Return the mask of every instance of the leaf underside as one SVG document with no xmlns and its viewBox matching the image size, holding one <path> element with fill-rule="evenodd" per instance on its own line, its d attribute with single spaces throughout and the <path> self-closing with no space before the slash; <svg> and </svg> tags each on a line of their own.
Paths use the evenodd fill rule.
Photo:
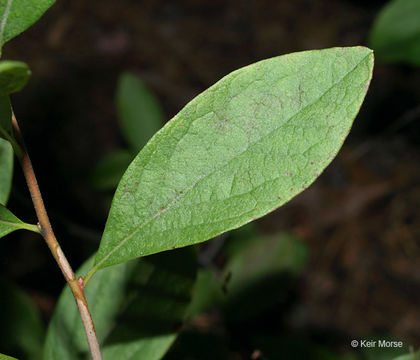
<svg viewBox="0 0 420 360">
<path fill-rule="evenodd" d="M 300 52 L 264 60 L 231 73 L 194 99 L 150 140 L 128 168 L 117 189 L 95 263 L 95 270 L 129 260 L 133 258 L 204 241 L 221 233 L 233 229 L 262 216 L 284 204 L 309 186 L 333 159 L 342 145 L 367 92 L 373 70 L 373 52 L 365 47 L 352 47 Z"/>
</svg>

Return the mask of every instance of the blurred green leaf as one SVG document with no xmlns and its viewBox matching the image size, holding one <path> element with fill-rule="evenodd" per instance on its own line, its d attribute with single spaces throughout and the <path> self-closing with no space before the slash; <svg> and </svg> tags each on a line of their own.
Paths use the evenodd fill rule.
<svg viewBox="0 0 420 360">
<path fill-rule="evenodd" d="M 418 351 L 416 352 L 407 354 L 399 356 L 393 359 L 394 360 L 420 360 L 420 352 Z"/>
<path fill-rule="evenodd" d="M 0 204 L 0 238 L 16 230 L 23 229 L 35 232 L 39 232 L 38 228 L 34 225 L 28 224 L 23 222 L 10 212 L 7 208 Z"/>
<path fill-rule="evenodd" d="M 40 312 L 27 295 L 17 287 L 3 280 L 0 280 L 0 320 L 1 324 L 0 329 L 0 348 L 4 351 L 26 359 L 36 360 L 41 359 L 43 342 L 44 342 L 45 331 Z"/>
<path fill-rule="evenodd" d="M 121 129 L 126 140 L 136 153 L 143 148 L 147 142 L 162 126 L 164 122 L 164 115 L 159 102 L 156 98 L 139 78 L 133 74 L 126 72 L 121 74 L 118 83 L 116 95 L 116 103 Z"/>
<path fill-rule="evenodd" d="M 204 241 L 224 232 L 239 227 L 276 209 L 307 188 L 332 160 L 342 145 L 361 106 L 372 76 L 373 62 L 372 50 L 362 47 L 352 47 L 300 52 L 262 61 L 235 71 L 225 77 L 193 100 L 160 131 L 149 142 L 130 165 L 118 186 L 92 272 L 104 267 L 117 264 L 134 258 Z"/>
<path fill-rule="evenodd" d="M 388 360 L 393 359 L 402 355 L 405 355 L 409 351 L 408 346 L 404 345 L 402 347 L 392 346 L 387 347 L 379 344 L 380 341 L 393 341 L 397 342 L 401 340 L 399 340 L 392 338 L 388 336 L 377 335 L 366 338 L 366 340 L 371 341 L 375 341 L 375 346 L 371 347 L 365 347 L 361 348 L 363 355 L 364 360 Z"/>
<path fill-rule="evenodd" d="M 91 176 L 91 183 L 94 188 L 98 190 L 112 190 L 116 188 L 124 173 L 127 168 L 134 157 L 132 153 L 127 150 L 118 150 L 106 156 L 98 163 Z"/>
<path fill-rule="evenodd" d="M 420 0 L 392 0 L 380 12 L 375 21 L 370 35 L 369 44 L 375 51 L 375 56 L 378 61 L 386 63 L 404 62 L 415 65 L 420 65 Z"/>
<path fill-rule="evenodd" d="M 25 63 L 18 61 L 0 61 L 0 96 L 3 96 L 20 91 L 27 83 L 31 75 L 29 68 Z"/>
<path fill-rule="evenodd" d="M 292 277 L 300 274 L 306 265 L 307 251 L 305 244 L 289 233 L 281 233 L 276 235 L 254 237 L 244 242 L 245 245 L 236 248 L 236 252 L 229 255 L 222 277 L 223 300 L 226 317 L 230 320 L 237 321 L 243 321 L 258 314 L 277 303 L 288 294 Z"/>
<path fill-rule="evenodd" d="M 306 245 L 292 235 L 287 233 L 270 236 L 263 236 L 255 234 L 255 229 L 246 226 L 245 229 L 233 231 L 223 249 L 227 262 L 220 277 L 216 276 L 214 271 L 207 269 L 201 269 L 198 274 L 196 283 L 194 287 L 193 296 L 188 312 L 188 317 L 193 317 L 207 311 L 216 305 L 222 305 L 227 311 L 229 319 L 245 319 L 279 301 L 282 295 L 288 291 L 290 278 L 299 275 L 306 264 L 307 250 Z M 261 290 L 266 287 L 266 291 Z"/>
<path fill-rule="evenodd" d="M 254 237 L 247 241 L 245 245 L 238 249 L 236 253 L 232 254 L 227 263 L 224 270 L 224 277 L 230 276 L 226 287 L 227 293 L 233 293 L 238 291 L 245 286 L 249 286 L 260 281 L 268 277 L 272 274 L 287 272 L 293 275 L 297 275 L 301 273 L 306 263 L 307 255 L 307 249 L 304 243 L 291 234 L 287 233 L 282 233 L 274 235 Z"/>
<path fill-rule="evenodd" d="M 194 248 L 187 248 L 180 251 L 168 252 L 134 261 L 100 271 L 88 284 L 85 290 L 94 321 L 104 360 L 126 359 L 151 360 L 161 359 L 176 338 L 178 329 L 182 323 L 188 305 L 191 299 L 191 293 L 196 273 L 196 256 Z M 70 291 L 66 287 L 60 298 L 49 327 L 44 352 L 44 360 L 84 359 L 88 351 L 87 343 L 78 312 Z M 93 262 L 93 257 L 81 267 L 78 273 L 83 275 Z"/>
<path fill-rule="evenodd" d="M 2 0 L 0 3 L 0 54 L 2 45 L 25 30 L 38 20 L 42 15 L 56 0 Z"/>
<path fill-rule="evenodd" d="M 10 143 L 4 139 L 0 138 L 0 204 L 6 205 L 8 200 L 11 188 L 12 183 L 13 171 L 13 164 L 14 156 L 12 147 Z"/>
<path fill-rule="evenodd" d="M 197 280 L 194 286 L 192 300 L 189 306 L 187 313 L 187 317 L 193 317 L 201 313 L 206 311 L 215 304 L 219 303 L 223 295 L 221 291 L 221 285 L 214 272 L 210 270 L 206 269 L 199 269 L 197 276 Z"/>
</svg>

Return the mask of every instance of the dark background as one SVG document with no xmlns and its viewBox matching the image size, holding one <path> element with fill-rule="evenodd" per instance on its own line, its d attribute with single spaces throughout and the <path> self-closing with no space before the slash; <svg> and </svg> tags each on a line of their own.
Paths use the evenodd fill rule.
<svg viewBox="0 0 420 360">
<path fill-rule="evenodd" d="M 34 26 L 5 46 L 3 58 L 26 61 L 34 74 L 26 89 L 12 97 L 15 112 L 23 132 L 56 234 L 71 263 L 76 268 L 97 248 L 107 213 L 106 194 L 93 190 L 88 180 L 91 171 L 104 155 L 125 145 L 116 120 L 114 96 L 118 75 L 125 70 L 134 71 L 152 90 L 162 103 L 168 120 L 196 95 L 233 70 L 261 59 L 297 51 L 338 46 L 365 45 L 373 20 L 385 1 L 320 0 L 267 1 L 113 1 L 62 0 L 57 2 Z M 261 233 L 275 233 L 282 229 L 291 230 L 307 244 L 310 250 L 308 266 L 294 286 L 291 301 L 300 308 L 298 329 L 310 337 L 337 350 L 349 349 L 348 340 L 372 334 L 385 334 L 416 346 L 420 346 L 420 259 L 419 166 L 420 70 L 407 65 L 375 65 L 373 82 L 351 133 L 339 155 L 315 184 L 287 205 L 257 222 Z M 64 281 L 45 245 L 38 236 L 18 231 L 4 240 L 0 258 L 0 272 L 27 291 L 41 309 L 47 322 Z M 25 221 L 35 222 L 35 217 L 20 169 L 17 165 L 9 208 Z M 237 359 L 248 359 L 251 355 L 244 351 Z M 269 317 L 258 320 L 269 322 Z"/>
</svg>

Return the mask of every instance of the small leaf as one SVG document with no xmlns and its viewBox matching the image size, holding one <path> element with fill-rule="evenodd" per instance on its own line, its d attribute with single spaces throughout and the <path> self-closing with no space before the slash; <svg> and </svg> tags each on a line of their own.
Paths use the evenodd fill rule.
<svg viewBox="0 0 420 360">
<path fill-rule="evenodd" d="M 2 0 L 0 3 L 0 54 L 2 45 L 25 30 L 38 20 L 42 15 L 56 0 Z"/>
<path fill-rule="evenodd" d="M 13 164 L 14 156 L 12 147 L 10 143 L 4 139 L 0 138 L 0 204 L 6 205 L 8 200 L 11 188 L 12 183 L 13 171 Z"/>
<path fill-rule="evenodd" d="M 17 360 L 16 358 L 4 355 L 5 354 L 0 354 L 0 360 Z"/>
<path fill-rule="evenodd" d="M 29 68 L 25 63 L 17 61 L 0 61 L 0 96 L 8 95 L 20 91 L 27 83 L 31 75 Z"/>
<path fill-rule="evenodd" d="M 45 330 L 40 312 L 28 295 L 16 286 L 4 280 L 0 280 L 1 295 L 0 298 L 0 317 L 1 321 L 0 332 L 0 348 L 6 352 L 15 354 L 21 358 L 37 360 L 41 359 L 45 333 Z"/>
<path fill-rule="evenodd" d="M 152 138 L 126 170 L 115 194 L 93 270 L 120 263 L 141 256 L 205 241 L 221 233 L 239 227 L 276 209 L 307 188 L 333 159 L 342 145 L 361 106 L 372 76 L 373 55 L 371 50 L 363 47 L 353 47 L 300 52 L 265 60 L 238 70 L 225 77 L 193 100 Z"/>
<path fill-rule="evenodd" d="M 29 230 L 35 232 L 40 232 L 35 225 L 28 224 L 23 222 L 10 212 L 7 208 L 0 204 L 0 238 L 16 230 L 22 229 Z"/>
<path fill-rule="evenodd" d="M 378 60 L 385 63 L 403 62 L 415 65 L 420 65 L 420 0 L 392 0 L 381 11 L 375 21 L 370 36 L 369 44 L 375 50 L 375 54 Z"/>
<path fill-rule="evenodd" d="M 190 301 L 192 288 L 195 281 L 196 263 L 195 249 L 187 248 L 181 251 L 169 252 L 134 261 L 104 270 L 91 279 L 85 289 L 86 296 L 94 321 L 104 360 L 114 360 L 137 359 L 160 360 L 176 338 L 178 329 L 182 323 L 186 309 Z M 85 359 L 88 352 L 87 343 L 79 315 L 70 291 L 66 287 L 60 298 L 48 330 L 44 351 L 44 360 L 68 360 Z M 79 274 L 84 273 L 92 266 L 93 257 L 79 269 Z"/>
<path fill-rule="evenodd" d="M 134 157 L 132 153 L 126 150 L 118 150 L 106 156 L 99 162 L 94 170 L 91 175 L 91 183 L 94 188 L 100 190 L 112 190 L 116 188 L 124 173 L 127 168 Z"/>
<path fill-rule="evenodd" d="M 121 75 L 118 82 L 118 86 L 116 96 L 116 101 L 118 116 L 123 134 L 127 142 L 137 153 L 158 130 L 162 127 L 164 120 L 164 115 L 158 100 L 136 76 L 127 72 Z"/>
</svg>

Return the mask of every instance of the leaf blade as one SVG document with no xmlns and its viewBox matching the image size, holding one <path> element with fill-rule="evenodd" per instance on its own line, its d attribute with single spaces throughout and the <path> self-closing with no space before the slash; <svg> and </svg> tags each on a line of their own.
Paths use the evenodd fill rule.
<svg viewBox="0 0 420 360">
<path fill-rule="evenodd" d="M 17 360 L 16 358 L 12 357 L 2 354 L 0 354 L 0 360 Z"/>
<path fill-rule="evenodd" d="M 203 241 L 260 217 L 280 206 L 302 191 L 313 182 L 331 161 L 340 148 L 363 101 L 372 75 L 373 61 L 372 50 L 361 47 L 300 52 L 262 61 L 231 73 L 193 100 L 160 131 L 150 141 L 131 164 L 118 187 L 95 262 L 95 270 L 134 258 Z M 315 126 L 310 122 L 316 118 Z"/>
<path fill-rule="evenodd" d="M 28 224 L 23 222 L 10 212 L 7 208 L 0 204 L 0 238 L 14 231 L 18 230 L 23 229 L 35 232 L 40 232 L 35 225 Z"/>
<path fill-rule="evenodd" d="M 0 5 L 0 54 L 2 45 L 25 30 L 38 20 L 47 9 L 54 4 L 55 0 L 37 0 L 36 2 L 31 0 L 5 0 Z"/>
<path fill-rule="evenodd" d="M 29 68 L 25 63 L 18 61 L 0 61 L 0 96 L 3 96 L 20 91 L 27 83 L 31 75 Z"/>
</svg>

